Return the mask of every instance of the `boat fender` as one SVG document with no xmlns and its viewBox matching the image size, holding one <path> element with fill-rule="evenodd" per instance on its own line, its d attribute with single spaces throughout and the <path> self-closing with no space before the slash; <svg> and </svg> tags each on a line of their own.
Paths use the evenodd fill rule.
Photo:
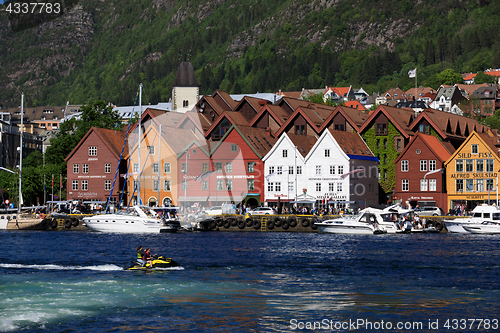
<svg viewBox="0 0 500 333">
<path fill-rule="evenodd" d="M 42 212 L 39 216 L 42 220 L 45 219 L 45 214 L 43 213 Z"/>
<path fill-rule="evenodd" d="M 441 222 L 437 221 L 434 224 L 435 229 L 439 232 L 441 232 L 443 228 L 443 226 Z"/>
<path fill-rule="evenodd" d="M 71 228 L 71 226 L 72 224 L 70 219 L 66 219 L 64 223 L 65 228 L 67 228 L 67 229 Z"/>
<path fill-rule="evenodd" d="M 77 218 L 73 217 L 72 220 L 72 225 L 73 227 L 77 227 L 79 224 L 79 220 Z"/>
<path fill-rule="evenodd" d="M 217 218 L 216 223 L 218 227 L 222 227 L 224 224 L 224 222 L 221 218 Z"/>
<path fill-rule="evenodd" d="M 51 223 L 51 228 L 54 229 L 58 226 L 58 223 L 56 219 L 53 219 Z"/>
<path fill-rule="evenodd" d="M 281 218 L 277 217 L 276 219 L 275 217 L 274 224 L 276 227 L 281 227 L 282 225 L 282 223 Z"/>
<path fill-rule="evenodd" d="M 304 218 L 305 219 L 302 219 L 301 223 L 304 228 L 310 227 L 309 226 L 310 224 L 308 219 Z"/>
<path fill-rule="evenodd" d="M 215 220 L 210 223 L 210 228 L 211 230 L 215 230 L 217 228 L 217 224 Z"/>
<path fill-rule="evenodd" d="M 319 222 L 319 219 L 318 218 L 314 218 L 311 223 L 311 227 L 314 231 L 315 230 L 318 228 L 315 223 Z"/>
<path fill-rule="evenodd" d="M 231 224 L 229 220 L 226 220 L 224 223 L 224 228 L 226 229 L 230 228 Z"/>
<path fill-rule="evenodd" d="M 256 219 L 253 221 L 253 225 L 254 229 L 259 229 L 261 227 L 261 223 L 260 219 Z"/>
<path fill-rule="evenodd" d="M 234 218 L 230 218 L 232 219 L 229 219 L 231 226 L 236 226 L 238 225 L 238 221 Z"/>
<path fill-rule="evenodd" d="M 291 217 L 288 222 L 289 222 L 289 226 L 293 228 L 295 228 L 297 226 L 297 222 L 296 218 L 292 217 Z"/>
<path fill-rule="evenodd" d="M 251 227 L 253 226 L 253 222 L 251 218 L 246 218 L 246 225 L 247 227 Z"/>
<path fill-rule="evenodd" d="M 283 224 L 281 226 L 283 230 L 287 230 L 289 227 L 289 222 L 287 220 L 283 220 L 282 223 Z"/>
<path fill-rule="evenodd" d="M 274 229 L 275 223 L 271 220 L 270 219 L 267 223 L 267 229 L 271 230 Z"/>
<path fill-rule="evenodd" d="M 243 229 L 244 229 L 246 224 L 244 220 L 239 220 L 238 223 L 238 228 L 242 230 Z"/>
</svg>

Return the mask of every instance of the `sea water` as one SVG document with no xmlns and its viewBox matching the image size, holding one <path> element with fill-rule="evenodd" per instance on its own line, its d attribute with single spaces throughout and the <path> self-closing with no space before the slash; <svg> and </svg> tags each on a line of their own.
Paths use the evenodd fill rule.
<svg viewBox="0 0 500 333">
<path fill-rule="evenodd" d="M 67 231 L 1 231 L 0 236 L 0 332 L 201 332 L 390 331 L 407 332 L 500 331 L 500 236 L 444 234 L 368 235 L 340 235 L 307 233 L 217 232 L 146 235 Z M 178 269 L 150 271 L 128 271 L 123 269 L 135 258 L 138 245 L 152 248 L 152 253 L 171 257 L 182 265 Z"/>
</svg>

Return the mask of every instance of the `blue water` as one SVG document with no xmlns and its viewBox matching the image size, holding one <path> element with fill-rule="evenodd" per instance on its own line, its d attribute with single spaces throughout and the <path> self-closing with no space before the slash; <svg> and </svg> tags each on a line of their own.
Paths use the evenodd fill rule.
<svg viewBox="0 0 500 333">
<path fill-rule="evenodd" d="M 500 303 L 500 236 L 439 234 L 403 235 L 335 235 L 300 233 L 220 232 L 144 235 L 124 235 L 71 231 L 64 232 L 2 231 L 0 235 L 0 331 L 13 332 L 264 332 L 317 331 L 365 331 L 431 332 L 480 331 L 478 322 L 467 321 L 467 329 L 460 329 L 467 319 L 489 319 L 489 332 L 499 331 Z M 139 244 L 152 248 L 152 252 L 169 256 L 178 261 L 183 269 L 146 272 L 126 271 L 122 267 L 135 258 L 135 250 Z M 395 329 L 398 323 L 402 324 L 402 329 Z"/>
</svg>

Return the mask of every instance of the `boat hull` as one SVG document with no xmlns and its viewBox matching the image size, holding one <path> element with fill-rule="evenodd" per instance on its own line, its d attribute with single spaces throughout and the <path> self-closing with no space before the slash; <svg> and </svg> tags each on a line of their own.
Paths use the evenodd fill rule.
<svg viewBox="0 0 500 333">
<path fill-rule="evenodd" d="M 136 219 L 126 216 L 122 216 L 110 214 L 111 215 L 98 215 L 88 218 L 84 218 L 84 222 L 88 229 L 94 231 L 103 232 L 126 233 L 160 233 L 164 225 L 161 220 L 151 219 Z"/>
<path fill-rule="evenodd" d="M 368 225 L 365 226 L 361 225 L 357 226 L 353 225 L 323 225 L 316 223 L 316 225 L 320 231 L 324 233 L 341 234 L 373 234 L 374 232 L 374 228 Z"/>
<path fill-rule="evenodd" d="M 466 230 L 465 230 L 463 226 L 471 223 L 460 221 L 462 222 L 454 221 L 446 221 L 446 220 L 442 222 L 444 222 L 447 230 L 448 230 L 449 233 L 470 233 Z"/>
</svg>

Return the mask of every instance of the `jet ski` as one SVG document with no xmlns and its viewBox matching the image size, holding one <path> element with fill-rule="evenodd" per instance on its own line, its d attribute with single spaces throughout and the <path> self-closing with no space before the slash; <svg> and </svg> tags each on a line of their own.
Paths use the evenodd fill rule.
<svg viewBox="0 0 500 333">
<path fill-rule="evenodd" d="M 176 267 L 180 267 L 179 263 L 178 263 L 174 260 L 170 258 L 166 258 L 162 256 L 152 257 L 151 265 L 147 263 L 144 267 L 142 264 L 136 261 L 132 261 L 133 265 L 125 269 L 130 270 L 147 270 L 162 269 Z"/>
</svg>

